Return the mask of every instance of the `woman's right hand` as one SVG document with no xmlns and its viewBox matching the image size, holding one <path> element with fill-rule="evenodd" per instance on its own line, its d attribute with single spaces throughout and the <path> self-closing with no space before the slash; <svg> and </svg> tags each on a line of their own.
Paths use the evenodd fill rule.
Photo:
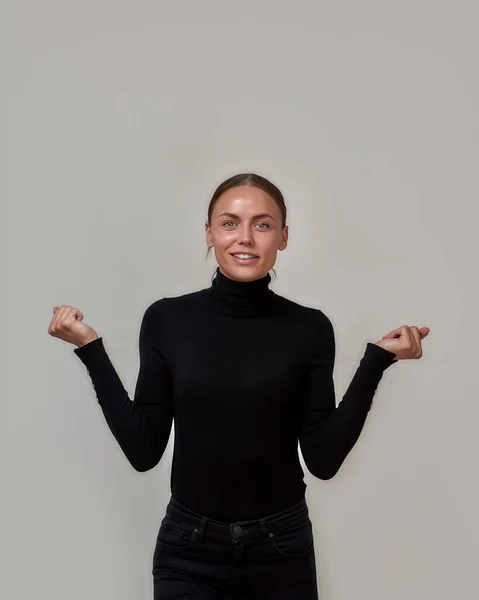
<svg viewBox="0 0 479 600">
<path fill-rule="evenodd" d="M 53 310 L 54 315 L 48 328 L 48 333 L 52 336 L 73 344 L 80 347 L 98 338 L 97 332 L 85 323 L 82 322 L 83 314 L 77 309 L 68 305 L 63 305 L 59 307 L 55 306 Z"/>
</svg>

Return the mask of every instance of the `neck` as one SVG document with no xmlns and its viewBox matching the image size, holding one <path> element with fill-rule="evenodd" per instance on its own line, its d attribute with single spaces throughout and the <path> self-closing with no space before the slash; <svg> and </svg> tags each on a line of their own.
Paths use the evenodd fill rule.
<svg viewBox="0 0 479 600">
<path fill-rule="evenodd" d="M 229 278 L 221 272 L 218 266 L 211 286 L 208 290 L 215 303 L 216 308 L 221 311 L 229 314 L 246 316 L 250 315 L 263 314 L 271 310 L 275 297 L 274 292 L 268 288 L 271 281 L 269 273 L 262 278 L 250 281 L 240 281 Z"/>
</svg>

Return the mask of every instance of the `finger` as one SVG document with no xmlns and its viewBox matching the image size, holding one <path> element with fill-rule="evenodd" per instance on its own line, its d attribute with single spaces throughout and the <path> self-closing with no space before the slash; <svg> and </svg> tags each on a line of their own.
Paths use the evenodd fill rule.
<svg viewBox="0 0 479 600">
<path fill-rule="evenodd" d="M 400 327 L 390 332 L 384 336 L 383 337 L 382 339 L 398 337 L 398 336 L 403 328 L 403 326 Z"/>
<path fill-rule="evenodd" d="M 49 327 L 49 332 L 51 333 L 55 331 L 58 320 L 58 315 L 61 307 L 56 306 L 58 307 L 54 307 L 54 314 L 51 320 Z"/>
<path fill-rule="evenodd" d="M 410 350 L 411 354 L 416 358 L 420 358 L 422 355 L 420 336 L 418 328 L 415 326 L 411 326 L 407 328 L 408 330 L 407 341 L 407 346 Z"/>
<path fill-rule="evenodd" d="M 411 331 L 411 327 L 406 325 L 402 328 L 400 339 L 404 347 L 409 347 L 407 348 L 415 349 L 415 339 Z"/>
<path fill-rule="evenodd" d="M 70 312 L 68 316 L 69 318 L 69 323 L 73 323 L 74 321 L 81 320 L 83 317 L 82 313 L 76 308 L 72 307 Z"/>
<path fill-rule="evenodd" d="M 59 311 L 61 307 L 57 306 L 55 307 L 54 308 L 54 314 L 51 321 L 51 325 L 53 328 L 54 324 L 55 326 L 57 321 Z"/>
<path fill-rule="evenodd" d="M 430 332 L 430 329 L 427 327 L 423 327 L 419 329 L 419 330 L 421 337 L 422 338 L 426 337 Z"/>
<path fill-rule="evenodd" d="M 410 329 L 411 335 L 413 339 L 414 347 L 414 348 L 417 353 L 420 352 L 421 348 L 421 337 L 418 326 L 411 326 Z"/>
<path fill-rule="evenodd" d="M 405 326 L 405 330 L 404 335 L 405 339 L 410 347 L 414 349 L 416 348 L 416 338 L 412 330 L 414 326 Z"/>
<path fill-rule="evenodd" d="M 68 329 L 72 323 L 76 320 L 76 316 L 78 312 L 78 311 L 75 307 L 69 306 L 68 305 L 68 310 L 63 316 L 63 323 Z"/>
<path fill-rule="evenodd" d="M 67 305 L 62 305 L 59 309 L 55 314 L 54 325 L 56 327 L 60 327 L 63 320 L 65 316 L 68 312 L 70 307 Z"/>
<path fill-rule="evenodd" d="M 416 327 L 413 328 L 413 333 L 415 340 L 416 350 L 415 348 L 416 354 L 416 358 L 421 358 L 422 356 L 421 331 Z"/>
</svg>

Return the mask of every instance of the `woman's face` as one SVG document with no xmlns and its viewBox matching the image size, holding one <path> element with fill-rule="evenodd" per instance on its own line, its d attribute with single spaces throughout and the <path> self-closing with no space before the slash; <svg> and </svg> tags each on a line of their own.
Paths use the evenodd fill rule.
<svg viewBox="0 0 479 600">
<path fill-rule="evenodd" d="M 213 245 L 216 258 L 221 272 L 229 278 L 241 281 L 250 281 L 264 277 L 275 264 L 277 252 L 286 248 L 288 236 L 288 226 L 281 228 L 282 220 L 281 211 L 275 202 L 267 193 L 256 187 L 243 185 L 231 188 L 222 194 L 217 201 L 209 224 L 205 224 L 207 245 Z M 251 254 L 259 257 L 252 260 L 240 260 L 231 255 L 236 253 Z"/>
</svg>

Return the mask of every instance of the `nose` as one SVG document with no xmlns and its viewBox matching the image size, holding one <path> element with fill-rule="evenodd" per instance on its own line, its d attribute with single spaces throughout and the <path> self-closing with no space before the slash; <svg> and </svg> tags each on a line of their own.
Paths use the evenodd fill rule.
<svg viewBox="0 0 479 600">
<path fill-rule="evenodd" d="M 253 238 L 253 236 L 251 230 L 248 225 L 244 225 L 241 229 L 237 230 L 239 231 L 238 236 L 238 241 L 241 243 L 250 244 Z"/>
</svg>

